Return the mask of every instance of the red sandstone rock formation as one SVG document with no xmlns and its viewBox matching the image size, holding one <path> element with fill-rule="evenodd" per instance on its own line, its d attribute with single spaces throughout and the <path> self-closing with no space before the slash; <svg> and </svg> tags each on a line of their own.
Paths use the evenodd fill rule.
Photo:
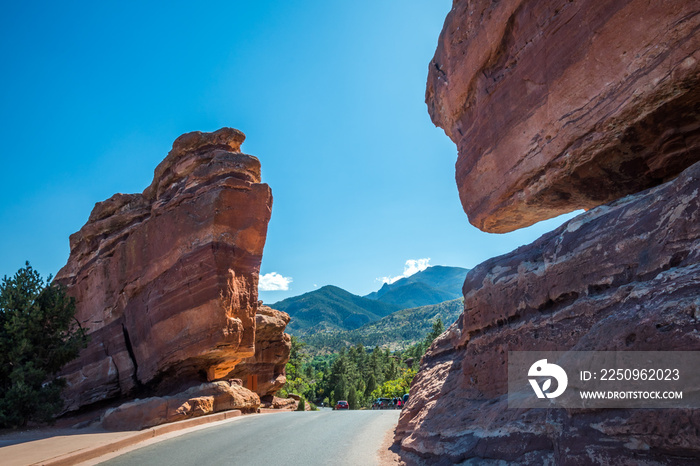
<svg viewBox="0 0 700 466">
<path fill-rule="evenodd" d="M 289 315 L 259 303 L 256 318 L 255 355 L 240 362 L 236 367 L 226 378 L 233 379 L 240 379 L 245 387 L 257 393 L 260 397 L 271 396 L 284 386 L 286 379 L 285 367 L 289 359 L 291 347 L 291 336 L 283 332 L 290 319 Z"/>
<path fill-rule="evenodd" d="M 507 232 L 578 208 L 591 208 L 668 181 L 700 158 L 700 10 L 697 2 L 669 0 L 554 0 L 542 1 L 512 0 L 455 0 L 444 26 L 434 59 L 430 64 L 426 99 L 431 117 L 459 147 L 456 176 L 462 204 L 472 224 L 487 232 Z"/>
<path fill-rule="evenodd" d="M 678 464 L 696 464 L 700 459 L 700 413 L 696 410 L 621 410 L 507 409 L 507 355 L 509 351 L 539 350 L 610 351 L 642 351 L 665 350 L 700 351 L 700 162 L 669 183 L 594 209 L 575 218 L 531 244 L 481 264 L 470 271 L 464 284 L 465 312 L 430 348 L 412 385 L 410 400 L 400 419 L 396 437 L 404 451 L 432 460 L 446 458 L 454 462 L 489 459 L 510 461 L 516 464 L 626 464 L 673 460 Z"/>
<path fill-rule="evenodd" d="M 181 393 L 171 396 L 146 398 L 142 400 L 138 399 L 107 411 L 101 421 L 102 427 L 111 430 L 139 430 L 161 424 L 173 422 L 223 411 L 235 409 L 247 412 L 255 412 L 260 404 L 259 397 L 254 393 L 236 384 L 221 381 L 208 383 L 193 387 Z"/>
<path fill-rule="evenodd" d="M 695 2 L 592 1 L 456 0 L 446 21 L 428 79 L 427 101 L 434 123 L 443 127 L 459 148 L 456 176 L 463 205 L 473 224 L 485 231 L 506 232 L 580 207 L 592 209 L 531 244 L 477 266 L 468 273 L 464 286 L 465 312 L 431 347 L 412 385 L 410 399 L 400 418 L 395 435 L 406 461 L 535 464 L 697 464 L 700 459 L 700 412 L 680 409 L 507 409 L 507 360 L 509 351 L 700 351 L 700 64 L 700 10 Z"/>
<path fill-rule="evenodd" d="M 282 398 L 275 396 L 267 396 L 261 400 L 261 407 L 264 408 L 281 410 L 290 411 L 295 411 L 298 407 L 299 399 L 287 398 Z M 305 405 L 306 410 L 310 410 L 310 406 L 307 402 Z"/>
<path fill-rule="evenodd" d="M 118 194 L 96 205 L 86 225 L 70 237 L 71 253 L 67 264 L 56 277 L 77 300 L 77 319 L 88 328 L 91 340 L 87 349 L 62 371 L 68 385 L 65 391 L 66 410 L 73 410 L 99 401 L 130 394 L 137 388 L 173 390 L 196 381 L 212 380 L 226 376 L 239 361 L 254 355 L 258 275 L 273 198 L 268 185 L 260 183 L 260 164 L 257 158 L 239 152 L 245 136 L 239 130 L 224 128 L 212 133 L 193 132 L 178 137 L 168 155 L 156 168 L 152 184 L 141 194 Z"/>
</svg>

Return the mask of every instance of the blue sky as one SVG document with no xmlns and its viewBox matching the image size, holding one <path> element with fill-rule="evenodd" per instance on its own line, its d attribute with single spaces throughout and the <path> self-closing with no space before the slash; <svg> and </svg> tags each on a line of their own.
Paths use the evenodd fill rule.
<svg viewBox="0 0 700 466">
<path fill-rule="evenodd" d="M 69 254 L 68 237 L 85 223 L 94 204 L 118 192 L 140 192 L 151 182 L 154 167 L 165 157 L 177 135 L 194 130 L 212 131 L 224 126 L 236 127 L 248 135 L 242 150 L 261 159 L 263 178 L 273 190 L 274 203 L 261 272 L 291 279 L 286 290 L 260 292 L 268 304 L 330 283 L 362 295 L 379 288 L 382 277 L 401 276 L 407 263 L 472 267 L 484 260 L 531 241 L 563 221 L 559 218 L 506 235 L 485 234 L 470 225 L 462 210 L 454 180 L 455 146 L 429 119 L 424 101 L 427 68 L 451 0 L 358 0 L 354 2 L 301 1 L 250 1 L 216 2 L 13 2 L 5 4 L 0 19 L 0 44 L 3 71 L 0 75 L 0 133 L 3 143 L 0 194 L 0 275 L 11 275 L 27 260 L 44 275 L 57 273 Z"/>
</svg>

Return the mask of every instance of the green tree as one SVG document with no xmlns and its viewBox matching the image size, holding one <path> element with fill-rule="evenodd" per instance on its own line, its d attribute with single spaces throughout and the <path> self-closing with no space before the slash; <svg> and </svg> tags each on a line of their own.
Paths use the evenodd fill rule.
<svg viewBox="0 0 700 466">
<path fill-rule="evenodd" d="M 383 397 L 391 398 L 394 397 L 401 397 L 408 392 L 412 381 L 416 374 L 416 371 L 411 369 L 402 369 L 400 377 L 396 379 L 386 381 L 378 388 L 372 394 L 374 398 Z"/>
<path fill-rule="evenodd" d="M 342 400 L 347 400 L 347 386 L 345 378 L 341 378 L 337 385 L 336 386 L 334 391 L 336 398 L 334 401 L 335 402 Z"/>
<path fill-rule="evenodd" d="M 296 410 L 299 411 L 305 411 L 305 401 L 304 397 L 301 397 L 300 399 Z"/>
<path fill-rule="evenodd" d="M 353 410 L 358 409 L 358 401 L 357 392 L 354 386 L 351 386 L 351 387 L 349 391 L 347 401 L 348 401 L 349 409 Z"/>
<path fill-rule="evenodd" d="M 306 343 L 302 342 L 294 336 L 291 336 L 291 344 L 289 360 L 285 368 L 287 377 L 291 379 L 294 379 L 302 376 L 302 367 L 304 360 L 305 352 L 303 351 L 306 346 Z"/>
<path fill-rule="evenodd" d="M 443 333 L 444 327 L 441 318 L 438 318 L 434 324 L 432 330 L 428 334 L 425 341 L 426 345 L 426 349 L 430 346 L 435 339 Z"/>
<path fill-rule="evenodd" d="M 50 275 L 45 283 L 41 276 L 28 263 L 11 278 L 5 276 L 0 284 L 0 427 L 24 426 L 29 421 L 49 422 L 63 408 L 63 402 L 60 393 L 66 382 L 55 376 L 64 364 L 75 358 L 87 342 L 86 332 L 75 319 L 75 300 L 67 296 L 63 287 L 51 283 Z"/>
<path fill-rule="evenodd" d="M 365 395 L 366 397 L 370 397 L 372 392 L 377 388 L 376 378 L 375 378 L 374 374 L 370 374 L 365 391 Z"/>
</svg>

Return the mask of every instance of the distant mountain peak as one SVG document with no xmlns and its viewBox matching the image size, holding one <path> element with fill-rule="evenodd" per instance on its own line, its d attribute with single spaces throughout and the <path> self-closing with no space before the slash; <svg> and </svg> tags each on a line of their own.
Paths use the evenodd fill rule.
<svg viewBox="0 0 700 466">
<path fill-rule="evenodd" d="M 379 291 L 385 290 L 389 290 L 388 289 L 390 285 L 390 284 L 386 282 L 385 281 Z"/>
<path fill-rule="evenodd" d="M 458 267 L 435 265 L 407 277 L 402 278 L 393 283 L 384 283 L 378 291 L 368 294 L 366 298 L 394 304 L 406 308 L 429 305 L 460 297 L 462 285 L 469 269 Z"/>
<path fill-rule="evenodd" d="M 432 266 L 411 276 L 402 278 L 393 283 L 384 283 L 379 290 L 364 297 L 358 296 L 334 285 L 327 285 L 299 296 L 288 298 L 271 305 L 271 307 L 288 313 L 292 319 L 286 330 L 295 335 L 308 335 L 327 330 L 352 330 L 403 309 L 436 304 L 461 297 L 461 288 L 468 270 L 460 267 Z"/>
</svg>

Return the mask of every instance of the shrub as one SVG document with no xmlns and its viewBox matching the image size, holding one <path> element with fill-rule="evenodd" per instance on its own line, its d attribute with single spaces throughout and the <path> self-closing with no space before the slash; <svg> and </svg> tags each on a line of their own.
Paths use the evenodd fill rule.
<svg viewBox="0 0 700 466">
<path fill-rule="evenodd" d="M 75 300 L 67 296 L 63 287 L 50 283 L 51 277 L 45 282 L 37 272 L 28 263 L 11 278 L 5 276 L 0 284 L 0 427 L 24 426 L 29 421 L 49 422 L 64 407 L 60 392 L 66 382 L 56 376 L 61 367 L 78 355 L 80 349 L 86 347 L 87 339 L 85 331 L 75 319 Z"/>
<path fill-rule="evenodd" d="M 296 410 L 299 411 L 305 411 L 305 401 L 304 397 L 301 397 Z"/>
</svg>

